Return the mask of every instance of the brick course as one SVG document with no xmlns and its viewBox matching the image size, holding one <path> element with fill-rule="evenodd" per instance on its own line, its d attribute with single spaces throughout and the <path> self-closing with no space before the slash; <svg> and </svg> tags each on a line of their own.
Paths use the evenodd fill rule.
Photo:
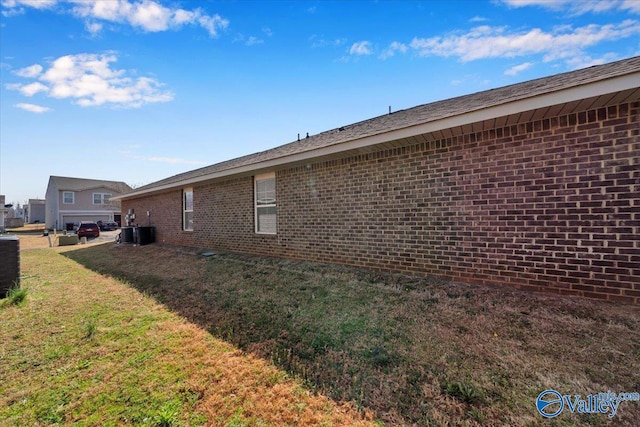
<svg viewBox="0 0 640 427">
<path fill-rule="evenodd" d="M 140 213 L 151 209 L 159 243 L 304 259 L 414 274 L 429 274 L 472 283 L 502 285 L 517 288 L 640 304 L 640 103 L 618 105 L 432 141 L 422 138 L 418 144 L 276 170 L 278 233 L 275 237 L 254 234 L 253 177 L 242 177 L 194 185 L 194 232 L 182 232 L 181 189 L 123 201 L 123 212 L 132 207 Z"/>
</svg>

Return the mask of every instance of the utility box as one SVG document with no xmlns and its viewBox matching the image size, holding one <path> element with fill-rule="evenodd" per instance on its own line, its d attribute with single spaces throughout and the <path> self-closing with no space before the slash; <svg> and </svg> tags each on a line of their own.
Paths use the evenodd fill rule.
<svg viewBox="0 0 640 427">
<path fill-rule="evenodd" d="M 66 235 L 60 235 L 58 239 L 58 246 L 76 245 L 79 243 L 79 239 L 77 235 L 75 234 L 70 234 Z"/>
<path fill-rule="evenodd" d="M 11 237 L 0 237 L 0 298 L 5 298 L 7 295 L 9 290 L 15 286 L 19 286 L 20 282 L 19 238 L 11 236 L 9 236 Z"/>
<path fill-rule="evenodd" d="M 134 228 L 136 227 L 132 227 L 128 226 L 129 227 L 122 227 L 121 230 L 121 243 L 135 243 L 134 234 Z"/>
<path fill-rule="evenodd" d="M 136 231 L 136 242 L 140 245 L 145 245 L 150 244 L 155 242 L 155 227 L 151 226 L 140 226 L 135 229 Z"/>
</svg>

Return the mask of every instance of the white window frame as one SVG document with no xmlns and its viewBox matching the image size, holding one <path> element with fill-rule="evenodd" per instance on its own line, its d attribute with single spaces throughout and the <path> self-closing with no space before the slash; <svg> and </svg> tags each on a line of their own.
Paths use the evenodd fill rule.
<svg viewBox="0 0 640 427">
<path fill-rule="evenodd" d="M 275 172 L 263 174 L 254 176 L 254 216 L 255 232 L 256 234 L 275 235 L 277 234 L 277 195 L 275 185 L 275 178 L 276 180 Z M 260 209 L 265 209 L 268 208 L 276 208 L 275 230 L 259 230 L 259 217 L 258 213 Z M 272 203 L 270 203 L 263 201 L 259 205 L 259 198 L 258 185 L 260 181 L 274 180 L 274 191 Z"/>
<path fill-rule="evenodd" d="M 194 201 L 193 197 L 194 195 L 192 187 L 183 188 L 182 201 L 182 207 L 183 213 L 182 217 L 183 227 L 183 231 L 187 231 L 192 232 L 193 230 L 193 211 L 194 213 L 193 205 Z M 187 204 L 187 194 L 191 194 L 191 203 L 190 210 Z M 189 213 L 191 213 L 191 226 L 190 229 L 188 225 L 187 214 Z"/>
<path fill-rule="evenodd" d="M 74 204 L 75 202 L 75 193 L 71 191 L 63 191 L 62 194 L 62 203 L 65 204 Z M 69 202 L 66 201 L 66 195 L 70 195 L 69 194 L 71 195 L 71 201 Z"/>
<path fill-rule="evenodd" d="M 109 193 L 93 193 L 92 196 L 93 205 L 100 205 L 109 204 L 109 198 L 113 195 Z M 96 202 L 96 196 L 100 196 L 100 200 L 97 204 Z"/>
</svg>

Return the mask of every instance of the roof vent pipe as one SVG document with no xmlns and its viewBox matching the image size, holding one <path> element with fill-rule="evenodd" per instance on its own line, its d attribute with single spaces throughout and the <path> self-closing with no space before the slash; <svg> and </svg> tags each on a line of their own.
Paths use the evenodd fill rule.
<svg viewBox="0 0 640 427">
<path fill-rule="evenodd" d="M 309 138 L 309 134 L 308 131 L 306 134 L 306 138 Z"/>
<path fill-rule="evenodd" d="M 300 133 L 296 134 L 298 135 L 297 140 L 300 141 Z"/>
<path fill-rule="evenodd" d="M 391 106 L 389 106 L 388 109 L 388 113 L 390 116 L 391 112 Z"/>
</svg>

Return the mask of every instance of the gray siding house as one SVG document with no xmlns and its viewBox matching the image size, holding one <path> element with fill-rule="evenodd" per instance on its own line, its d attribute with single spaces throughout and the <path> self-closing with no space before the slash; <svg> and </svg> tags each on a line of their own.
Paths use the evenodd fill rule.
<svg viewBox="0 0 640 427">
<path fill-rule="evenodd" d="M 27 217 L 25 218 L 25 222 L 33 224 L 34 223 L 45 223 L 46 203 L 44 199 L 29 199 L 27 207 Z"/>
<path fill-rule="evenodd" d="M 45 218 L 46 227 L 50 229 L 68 229 L 82 221 L 115 221 L 120 223 L 121 219 L 120 201 L 111 200 L 111 198 L 131 191 L 131 187 L 124 182 L 75 178 L 55 176 L 50 176 L 45 198 L 46 207 Z"/>
</svg>

